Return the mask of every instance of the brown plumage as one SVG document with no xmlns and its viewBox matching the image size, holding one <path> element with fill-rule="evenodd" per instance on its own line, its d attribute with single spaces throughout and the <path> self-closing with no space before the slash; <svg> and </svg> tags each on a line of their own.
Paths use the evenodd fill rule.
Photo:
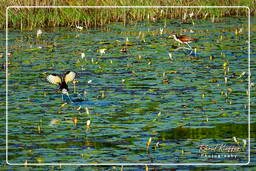
<svg viewBox="0 0 256 171">
<path fill-rule="evenodd" d="M 197 41 L 197 39 L 184 35 L 177 36 L 175 33 L 173 36 L 175 40 L 181 43 L 191 43 L 193 41 Z"/>
</svg>

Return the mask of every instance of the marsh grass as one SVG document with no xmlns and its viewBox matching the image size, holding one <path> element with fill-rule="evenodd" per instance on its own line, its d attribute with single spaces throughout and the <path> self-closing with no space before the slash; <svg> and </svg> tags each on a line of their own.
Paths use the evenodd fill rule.
<svg viewBox="0 0 256 171">
<path fill-rule="evenodd" d="M 182 16 L 193 13 L 194 14 L 193 18 L 201 18 L 205 19 L 213 16 L 216 18 L 226 16 L 247 16 L 248 9 L 244 8 L 237 9 L 233 8 L 228 9 L 224 8 L 220 9 L 216 8 L 212 9 L 204 8 L 201 9 L 197 8 L 184 9 L 178 8 L 174 9 L 160 8 L 86 8 L 60 8 L 56 9 L 50 8 L 26 9 L 11 8 L 8 12 L 9 16 L 8 21 L 9 21 L 8 26 L 15 29 L 28 30 L 44 27 L 69 26 L 74 27 L 77 25 L 82 25 L 85 29 L 99 27 L 112 22 L 123 22 L 124 25 L 140 21 L 147 19 L 149 22 L 153 22 L 159 19 L 182 18 Z M 80 0 L 76 1 L 68 0 L 64 1 L 46 0 L 39 1 L 21 0 L 15 0 L 11 1 L 4 1 L 1 5 L 1 14 L 0 16 L 2 21 L 0 26 L 3 30 L 5 26 L 5 8 L 8 6 L 50 6 L 54 5 L 59 6 L 180 6 L 178 5 L 187 6 L 197 5 L 204 6 L 218 6 L 225 5 L 232 6 L 236 5 L 253 7 L 251 9 L 251 15 L 255 14 L 255 1 L 245 0 L 239 0 L 227 1 L 223 0 L 215 1 L 211 1 L 197 0 L 192 2 L 187 0 L 183 1 L 171 0 L 141 0 L 137 1 L 129 0 L 107 0 L 109 1 L 100 0 L 96 1 L 92 0 Z"/>
</svg>

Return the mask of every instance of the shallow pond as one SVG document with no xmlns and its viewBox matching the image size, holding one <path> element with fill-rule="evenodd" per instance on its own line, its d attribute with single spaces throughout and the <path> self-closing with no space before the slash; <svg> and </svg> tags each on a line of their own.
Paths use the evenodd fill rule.
<svg viewBox="0 0 256 171">
<path fill-rule="evenodd" d="M 247 18 L 224 18 L 215 24 L 210 21 L 194 20 L 195 25 L 189 24 L 182 24 L 173 20 L 161 21 L 154 23 L 144 22 L 125 26 L 119 23 L 107 25 L 102 28 L 78 31 L 74 28 L 67 28 L 43 29 L 42 37 L 36 38 L 36 31 L 29 32 L 9 31 L 9 50 L 14 53 L 9 58 L 8 86 L 9 92 L 8 133 L 9 163 L 118 163 L 193 163 L 197 162 L 224 163 L 246 163 L 248 158 L 247 147 L 243 145 L 243 139 L 247 141 L 248 133 L 248 47 Z M 51 73 L 61 74 L 67 71 L 75 71 L 78 75 L 76 84 L 69 83 L 71 103 L 65 95 L 63 99 L 56 86 L 46 82 L 46 76 Z M 216 154 L 226 155 L 231 153 L 211 151 L 204 153 L 198 149 L 203 145 L 214 147 L 219 144 L 230 146 L 241 147 L 241 151 L 234 153 L 235 157 L 220 156 L 216 158 Z M 174 32 L 189 35 L 199 40 L 191 44 L 193 51 L 185 49 L 186 45 L 181 45 L 169 36 Z M 238 145 L 232 138 L 237 137 Z M 105 53 L 100 53 L 101 49 L 105 49 Z M 80 57 L 83 52 L 85 57 Z"/>
</svg>

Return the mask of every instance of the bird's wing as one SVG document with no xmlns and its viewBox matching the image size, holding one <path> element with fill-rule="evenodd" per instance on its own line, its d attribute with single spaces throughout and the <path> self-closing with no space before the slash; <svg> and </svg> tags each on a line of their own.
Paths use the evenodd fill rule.
<svg viewBox="0 0 256 171">
<path fill-rule="evenodd" d="M 179 38 L 180 39 L 184 40 L 185 41 L 194 41 L 194 38 L 192 38 L 188 36 L 184 35 L 180 35 Z"/>
<path fill-rule="evenodd" d="M 61 77 L 59 75 L 55 74 L 51 74 L 47 76 L 46 79 L 49 83 L 58 85 L 61 84 L 62 80 L 61 82 Z"/>
<path fill-rule="evenodd" d="M 75 79 L 76 73 L 72 71 L 69 71 L 65 73 L 64 76 L 64 81 L 67 83 L 73 81 Z"/>
</svg>

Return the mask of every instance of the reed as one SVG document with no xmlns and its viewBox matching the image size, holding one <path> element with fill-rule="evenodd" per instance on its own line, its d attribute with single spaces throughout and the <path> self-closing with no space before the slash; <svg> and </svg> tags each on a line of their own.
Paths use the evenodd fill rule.
<svg viewBox="0 0 256 171">
<path fill-rule="evenodd" d="M 124 25 L 144 20 L 148 20 L 149 22 L 153 22 L 159 19 L 184 18 L 184 14 L 188 15 L 193 13 L 193 18 L 199 18 L 203 19 L 210 18 L 216 18 L 224 16 L 247 16 L 248 9 L 244 8 L 240 9 L 230 8 L 231 9 L 226 8 L 222 9 L 216 8 L 212 9 L 204 8 L 200 9 L 196 8 L 185 9 L 177 8 L 173 9 L 161 8 L 103 8 L 99 9 L 93 8 L 62 8 L 55 9 L 51 8 L 45 9 L 40 8 L 38 9 L 24 9 L 12 8 L 8 10 L 8 24 L 11 28 L 23 30 L 32 30 L 38 28 L 64 26 L 76 27 L 76 25 L 82 25 L 85 29 L 99 27 L 112 22 L 123 22 Z M 223 0 L 213 1 L 198 0 L 192 1 L 186 0 L 182 1 L 172 0 L 140 0 L 136 1 L 132 0 L 76 0 L 78 1 L 68 0 L 63 1 L 49 0 L 34 1 L 28 0 L 15 0 L 9 1 L 5 0 L 0 6 L 0 17 L 2 22 L 0 24 L 2 30 L 5 26 L 5 8 L 8 6 L 50 6 L 54 5 L 59 6 L 182 6 L 190 6 L 194 5 L 209 6 L 219 6 L 223 5 L 234 6 L 247 6 L 251 7 L 251 15 L 255 14 L 256 1 L 246 0 L 239 0 L 227 1 Z"/>
</svg>

